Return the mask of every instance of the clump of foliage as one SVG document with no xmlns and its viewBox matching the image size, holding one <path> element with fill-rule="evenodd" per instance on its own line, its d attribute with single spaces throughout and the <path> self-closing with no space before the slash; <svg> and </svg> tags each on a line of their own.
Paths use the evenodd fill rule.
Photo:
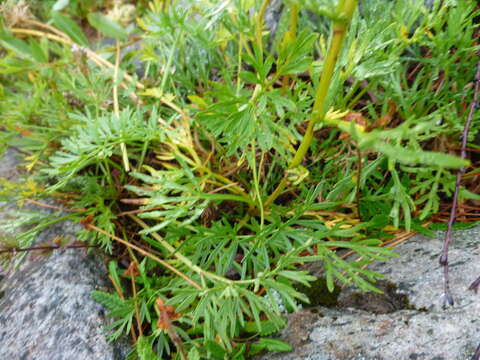
<svg viewBox="0 0 480 360">
<path fill-rule="evenodd" d="M 55 196 L 74 211 L 66 217 L 86 226 L 79 239 L 102 246 L 110 256 L 109 271 L 116 293 L 94 292 L 94 297 L 112 311 L 112 340 L 130 332 L 137 346 L 132 358 L 243 359 L 264 350 L 289 350 L 288 345 L 265 337 L 284 326 L 280 306 L 293 310 L 308 299 L 296 288 L 316 279 L 299 265 L 321 260 L 328 289 L 332 292 L 337 281 L 367 290 L 376 290 L 372 283 L 381 275 L 366 268 L 371 261 L 395 255 L 386 246 L 400 228 L 426 231 L 420 225 L 440 210 L 441 200 L 451 196 L 456 180 L 449 170 L 466 166 L 472 175 L 479 169 L 454 155 L 472 93 L 471 80 L 475 71 L 474 17 L 478 15 L 469 1 L 434 1 L 427 6 L 421 1 L 361 1 L 357 12 L 357 0 L 287 1 L 274 37 L 263 20 L 270 1 L 239 0 L 225 1 L 190 0 L 141 2 L 135 7 L 122 1 L 89 2 L 73 1 L 45 2 L 36 13 L 49 18 L 38 21 L 25 1 L 3 3 L 4 24 L 0 36 L 1 118 L 0 147 L 19 147 L 24 153 L 29 176 L 24 184 L 0 183 L 1 197 L 21 200 Z M 18 239 L 20 247 L 30 247 L 37 232 L 52 223 L 52 219 L 26 215 L 14 223 L 36 225 Z M 462 189 L 463 200 L 477 198 L 466 185 Z M 358 256 L 347 262 L 341 248 Z"/>
</svg>

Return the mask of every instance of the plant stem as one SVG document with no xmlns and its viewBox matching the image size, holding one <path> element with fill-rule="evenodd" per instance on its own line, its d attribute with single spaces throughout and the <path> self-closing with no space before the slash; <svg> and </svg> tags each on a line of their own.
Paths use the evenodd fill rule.
<svg viewBox="0 0 480 360">
<path fill-rule="evenodd" d="M 270 0 L 264 0 L 258 13 L 256 19 L 256 29 L 255 27 L 256 40 L 258 48 L 258 49 L 263 57 L 263 48 L 262 37 L 264 21 L 264 18 L 267 7 L 270 2 Z"/>
<path fill-rule="evenodd" d="M 316 92 L 313 110 L 310 116 L 306 132 L 301 143 L 287 169 L 293 169 L 299 166 L 304 158 L 313 139 L 314 128 L 316 124 L 324 118 L 326 112 L 325 108 L 327 95 L 342 46 L 344 40 L 355 9 L 359 0 L 344 0 L 339 2 L 337 11 L 338 19 L 333 20 L 333 35 L 330 44 L 328 53 L 324 63 L 324 68 Z M 263 205 L 266 207 L 273 203 L 283 191 L 288 184 L 287 176 L 284 176 L 277 187 Z"/>
<path fill-rule="evenodd" d="M 143 336 L 142 323 L 139 310 L 139 306 L 137 296 L 137 294 L 135 277 L 135 273 L 134 269 L 138 271 L 138 261 L 136 257 L 131 248 L 127 248 L 129 254 L 133 260 L 131 261 L 128 269 L 126 273 L 129 273 L 131 281 L 132 293 L 134 301 L 135 313 L 139 337 Z"/>
<path fill-rule="evenodd" d="M 61 250 L 68 249 L 72 249 L 93 248 L 97 248 L 100 246 L 96 245 L 72 244 L 74 245 L 60 246 L 62 245 L 48 246 L 41 246 L 37 247 L 21 248 L 15 247 L 4 250 L 0 250 L 0 254 L 7 253 L 29 252 L 34 251 L 56 250 L 61 249 Z"/>
<path fill-rule="evenodd" d="M 361 221 L 362 218 L 360 209 L 361 193 L 361 186 L 362 166 L 362 155 L 361 151 L 359 147 L 357 147 L 357 163 L 358 173 L 357 180 L 356 193 L 356 197 L 357 209 L 358 217 Z"/>
<path fill-rule="evenodd" d="M 463 167 L 458 170 L 456 178 L 455 189 L 448 224 L 448 228 L 445 237 L 441 255 L 439 259 L 439 263 L 443 267 L 444 279 L 444 308 L 448 305 L 453 307 L 454 301 L 450 289 L 448 256 L 449 246 L 452 240 L 451 236 L 452 234 L 452 228 L 456 220 L 457 212 L 457 205 L 460 189 L 462 175 L 465 173 L 465 167 Z M 461 156 L 462 159 L 466 159 L 466 150 L 469 130 L 472 122 L 475 110 L 477 107 L 480 89 L 480 60 L 477 64 L 477 69 L 474 81 L 475 85 L 473 97 L 462 135 Z"/>
<path fill-rule="evenodd" d="M 290 9 L 290 19 L 289 30 L 285 34 L 283 40 L 283 46 L 288 47 L 296 38 L 297 34 L 299 7 L 299 5 L 295 3 L 292 3 Z M 285 92 L 289 85 L 290 81 L 290 77 L 288 75 L 284 75 L 282 82 L 282 87 Z"/>
<path fill-rule="evenodd" d="M 255 196 L 258 203 L 258 207 L 260 211 L 260 229 L 263 229 L 264 223 L 264 209 L 262 200 L 259 187 L 259 174 L 261 171 L 261 163 L 257 170 L 256 159 L 256 142 L 257 141 L 253 140 L 251 145 L 252 153 L 251 168 L 252 168 L 254 188 L 255 192 Z"/>
<path fill-rule="evenodd" d="M 114 69 L 113 80 L 113 100 L 114 114 L 117 121 L 120 121 L 120 113 L 118 97 L 118 75 L 120 63 L 120 42 L 116 39 L 116 53 Z M 124 142 L 120 142 L 120 147 L 125 171 L 128 172 L 130 171 L 130 168 L 126 146 Z"/>
</svg>

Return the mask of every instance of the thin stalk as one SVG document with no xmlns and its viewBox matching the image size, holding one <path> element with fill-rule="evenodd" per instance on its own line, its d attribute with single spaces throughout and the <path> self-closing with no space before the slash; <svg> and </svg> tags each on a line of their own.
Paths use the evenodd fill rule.
<svg viewBox="0 0 480 360">
<path fill-rule="evenodd" d="M 5 250 L 0 250 L 0 254 L 7 253 L 12 253 L 27 252 L 36 251 L 55 250 L 62 249 L 60 250 L 69 249 L 74 249 L 97 248 L 100 246 L 96 245 L 72 244 L 74 245 L 69 245 L 63 246 L 59 245 L 51 246 L 41 246 L 37 247 L 21 248 L 16 247 L 7 249 Z"/>
<path fill-rule="evenodd" d="M 359 80 L 355 80 L 352 82 L 348 84 L 351 86 L 350 90 L 342 99 L 344 104 L 345 104 L 349 103 L 350 99 L 355 96 L 356 92 L 360 86 L 360 82 Z M 347 108 L 349 107 L 347 106 L 346 106 Z"/>
<path fill-rule="evenodd" d="M 242 68 L 242 47 L 243 49 L 242 42 L 242 36 L 240 33 L 238 36 L 238 50 L 237 69 L 237 80 L 236 95 L 239 96 L 241 88 L 241 82 L 240 75 Z"/>
<path fill-rule="evenodd" d="M 232 186 L 238 185 L 238 183 L 234 183 L 232 184 L 224 185 L 217 188 L 208 192 L 208 194 L 213 194 L 221 191 L 227 189 Z M 206 180 L 208 181 L 205 182 L 216 183 L 218 186 L 218 183 Z"/>
<path fill-rule="evenodd" d="M 57 206 L 44 203 L 31 199 L 25 199 L 26 202 L 42 207 L 48 208 L 56 210 L 59 210 L 63 212 L 69 212 L 80 213 L 85 212 L 88 210 L 84 208 L 69 209 Z"/>
<path fill-rule="evenodd" d="M 140 337 L 143 336 L 142 324 L 140 315 L 139 306 L 137 299 L 137 294 L 135 278 L 135 272 L 133 268 L 132 271 L 129 271 L 131 266 L 135 267 L 138 271 L 138 261 L 135 256 L 133 252 L 130 248 L 127 248 L 129 254 L 133 260 L 130 264 L 129 269 L 126 271 L 131 273 L 129 273 L 131 279 L 132 293 L 134 301 L 135 313 L 136 322 L 137 322 L 138 333 Z"/>
<path fill-rule="evenodd" d="M 120 119 L 120 114 L 118 96 L 118 75 L 120 63 L 120 44 L 118 40 L 116 40 L 116 53 L 114 70 L 113 79 L 113 101 L 114 113 L 117 121 L 121 120 Z M 121 141 L 120 146 L 125 171 L 128 172 L 130 171 L 130 167 L 129 162 L 128 155 L 125 143 Z"/>
<path fill-rule="evenodd" d="M 103 163 L 101 162 L 98 163 L 98 166 L 104 174 L 107 179 L 108 184 L 112 187 L 115 187 L 114 181 L 113 181 L 111 173 L 110 168 L 107 161 L 103 159 Z"/>
<path fill-rule="evenodd" d="M 108 277 L 110 280 L 115 290 L 122 300 L 123 299 L 125 298 L 124 295 L 121 285 L 116 281 L 115 277 L 108 275 Z M 131 326 L 130 329 L 132 340 L 132 341 L 135 345 L 137 341 L 137 337 L 133 326 Z"/>
<path fill-rule="evenodd" d="M 173 62 L 173 58 L 175 54 L 175 50 L 177 49 L 177 45 L 181 34 L 183 35 L 183 33 L 178 33 L 176 37 L 175 38 L 174 43 L 172 47 L 169 55 L 167 59 L 167 62 L 163 71 L 163 74 L 160 86 L 160 93 L 164 93 L 165 88 L 169 73 Z"/>
<path fill-rule="evenodd" d="M 62 43 L 66 45 L 72 46 L 74 44 L 72 41 L 65 37 L 53 34 L 46 33 L 42 31 L 29 29 L 15 28 L 10 29 L 10 30 L 13 34 L 17 34 L 28 35 L 44 38 Z"/>
<path fill-rule="evenodd" d="M 142 150 L 139 161 L 137 167 L 137 171 L 141 171 L 140 170 L 143 165 L 148 148 L 148 147 L 150 143 L 148 140 L 146 140 L 143 145 Z"/>
<path fill-rule="evenodd" d="M 256 42 L 261 55 L 263 56 L 263 44 L 262 37 L 264 21 L 264 17 L 268 4 L 269 6 L 270 0 L 264 0 L 258 13 L 256 19 L 256 25 L 255 30 Z"/>
<path fill-rule="evenodd" d="M 301 143 L 287 169 L 293 169 L 299 166 L 304 158 L 313 139 L 314 128 L 316 124 L 324 118 L 326 112 L 325 109 L 327 95 L 329 90 L 334 73 L 335 67 L 350 23 L 359 0 L 342 0 L 338 6 L 337 13 L 340 18 L 333 21 L 333 35 L 330 44 L 328 53 L 324 63 L 324 68 L 316 91 L 314 104 L 312 112 L 310 116 L 306 132 Z M 274 202 L 283 191 L 288 184 L 287 176 L 284 176 L 276 188 L 263 205 L 267 207 Z"/>
<path fill-rule="evenodd" d="M 119 105 L 118 98 L 118 87 L 117 83 L 118 73 L 120 61 L 120 49 L 119 42 L 120 41 L 116 40 L 116 51 L 115 62 L 113 78 L 113 101 L 114 113 L 118 121 L 120 117 Z"/>
<path fill-rule="evenodd" d="M 111 166 L 117 169 L 117 170 L 121 171 L 122 169 L 121 165 L 118 164 L 114 161 L 109 158 L 106 158 L 106 164 L 110 164 L 110 166 Z"/>
<path fill-rule="evenodd" d="M 35 20 L 27 19 L 25 22 L 39 27 L 47 30 L 52 32 L 53 33 L 58 35 L 63 38 L 67 40 L 71 40 L 70 39 L 68 36 L 68 35 L 52 26 L 48 24 L 45 24 L 41 22 Z"/>
<path fill-rule="evenodd" d="M 108 276 L 115 290 L 122 299 L 124 299 L 124 296 L 122 288 L 120 285 L 113 276 L 109 275 Z"/>
<path fill-rule="evenodd" d="M 449 269 L 448 256 L 449 246 L 452 240 L 451 236 L 453 224 L 455 223 L 457 214 L 457 205 L 460 189 L 462 175 L 464 174 L 465 168 L 463 167 L 457 171 L 455 190 L 452 202 L 448 224 L 448 228 L 445 237 L 441 255 L 439 259 L 439 263 L 443 267 L 444 279 L 444 307 L 454 305 L 454 301 L 450 291 L 449 274 Z M 469 130 L 472 122 L 475 110 L 478 105 L 478 100 L 480 89 L 480 61 L 477 64 L 477 69 L 475 77 L 475 85 L 473 98 L 462 135 L 461 158 L 466 159 L 466 150 Z"/>
<path fill-rule="evenodd" d="M 290 19 L 289 30 L 285 34 L 283 41 L 283 46 L 288 46 L 296 39 L 297 33 L 298 21 L 299 9 L 299 5 L 295 3 L 292 3 L 290 9 Z M 285 75 L 282 81 L 282 88 L 286 91 L 289 85 L 290 81 L 290 77 L 287 75 Z"/>
<path fill-rule="evenodd" d="M 122 43 L 120 46 L 121 49 L 124 49 L 131 45 L 132 45 L 140 41 L 142 39 L 138 36 L 136 36 L 130 40 L 123 42 Z M 103 48 L 97 51 L 98 53 L 111 52 L 115 51 L 115 45 L 112 46 Z"/>
<path fill-rule="evenodd" d="M 359 219 L 361 220 L 360 203 L 361 205 L 361 186 L 362 166 L 362 155 L 361 151 L 359 147 L 357 147 L 357 157 L 358 155 L 357 162 L 358 174 L 356 190 L 357 214 Z"/>
<path fill-rule="evenodd" d="M 251 166 L 253 175 L 254 188 L 260 212 L 260 229 L 263 229 L 264 223 L 264 208 L 259 187 L 259 178 L 258 174 L 260 173 L 261 169 L 261 163 L 260 165 L 257 172 L 256 157 L 256 144 L 255 140 L 253 140 L 251 145 L 252 149 L 252 162 Z"/>
</svg>

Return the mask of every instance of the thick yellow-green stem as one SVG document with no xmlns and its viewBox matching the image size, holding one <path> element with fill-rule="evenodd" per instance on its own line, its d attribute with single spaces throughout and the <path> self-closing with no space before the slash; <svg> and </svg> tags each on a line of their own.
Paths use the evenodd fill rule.
<svg viewBox="0 0 480 360">
<path fill-rule="evenodd" d="M 314 105 L 309 120 L 306 132 L 301 143 L 287 169 L 293 169 L 299 166 L 307 152 L 313 138 L 313 134 L 315 125 L 324 118 L 326 111 L 325 106 L 325 102 L 334 72 L 340 51 L 354 12 L 357 6 L 358 0 L 340 0 L 337 10 L 337 17 L 333 22 L 333 32 L 327 56 L 325 59 L 323 71 L 316 92 Z M 264 204 L 265 207 L 269 206 L 283 191 L 288 184 L 288 180 L 285 175 L 284 177 Z"/>
</svg>

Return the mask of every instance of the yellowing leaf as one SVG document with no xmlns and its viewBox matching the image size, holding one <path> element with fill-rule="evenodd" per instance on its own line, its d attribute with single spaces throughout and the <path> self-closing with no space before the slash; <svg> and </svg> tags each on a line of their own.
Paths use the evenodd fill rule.
<svg viewBox="0 0 480 360">
<path fill-rule="evenodd" d="M 197 105 L 201 108 L 205 108 L 209 105 L 204 101 L 204 99 L 196 95 L 189 95 L 188 98 L 192 103 Z"/>
<path fill-rule="evenodd" d="M 408 30 L 406 26 L 404 25 L 403 24 L 400 28 L 400 37 L 407 42 L 411 41 L 410 40 L 408 34 Z"/>
<path fill-rule="evenodd" d="M 160 88 L 148 88 L 141 92 L 139 92 L 140 95 L 145 96 L 153 97 L 161 99 L 163 95 L 163 93 Z"/>
</svg>

